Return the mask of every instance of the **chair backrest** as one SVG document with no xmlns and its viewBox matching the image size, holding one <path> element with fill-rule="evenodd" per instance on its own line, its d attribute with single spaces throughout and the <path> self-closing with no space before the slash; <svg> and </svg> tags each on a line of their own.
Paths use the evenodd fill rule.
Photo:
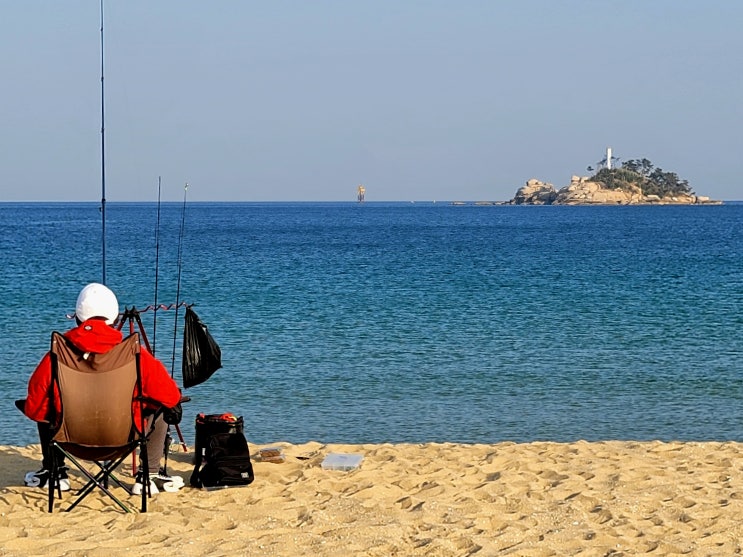
<svg viewBox="0 0 743 557">
<path fill-rule="evenodd" d="M 113 458 L 121 450 L 131 446 L 136 431 L 132 415 L 132 398 L 140 380 L 139 364 L 140 344 L 138 334 L 133 334 L 104 354 L 83 353 L 61 334 L 56 332 L 52 336 L 51 356 L 52 360 L 52 376 L 58 387 L 62 406 L 61 421 L 53 440 L 83 459 L 98 460 Z"/>
</svg>

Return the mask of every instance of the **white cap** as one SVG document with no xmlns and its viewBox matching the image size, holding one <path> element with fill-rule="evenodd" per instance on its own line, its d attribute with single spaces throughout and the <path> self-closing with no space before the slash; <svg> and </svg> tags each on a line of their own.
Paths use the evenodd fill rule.
<svg viewBox="0 0 743 557">
<path fill-rule="evenodd" d="M 105 318 L 106 323 L 110 325 L 114 323 L 119 314 L 119 307 L 117 299 L 114 293 L 104 285 L 97 283 L 91 283 L 84 287 L 77 298 L 75 316 L 81 323 L 93 317 L 100 317 Z"/>
</svg>

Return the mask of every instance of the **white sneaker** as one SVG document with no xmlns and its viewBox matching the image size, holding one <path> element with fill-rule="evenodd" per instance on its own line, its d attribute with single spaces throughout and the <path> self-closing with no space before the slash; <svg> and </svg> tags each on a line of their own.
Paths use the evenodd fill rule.
<svg viewBox="0 0 743 557">
<path fill-rule="evenodd" d="M 45 469 L 34 472 L 34 471 L 27 472 L 24 477 L 24 484 L 29 487 L 47 488 L 50 475 L 49 471 Z M 59 468 L 59 487 L 61 491 L 70 491 L 70 484 L 67 472 L 67 467 Z"/>
<path fill-rule="evenodd" d="M 141 495 L 144 486 L 143 483 L 143 474 L 140 472 L 138 472 L 136 477 L 135 482 L 132 488 L 132 493 L 135 495 Z M 149 481 L 150 489 L 150 494 L 153 495 L 159 493 L 159 489 L 154 481 L 152 476 L 150 476 L 150 483 Z"/>
<path fill-rule="evenodd" d="M 155 482 L 164 492 L 177 492 L 186 484 L 181 476 L 170 476 L 161 472 L 160 474 L 150 476 L 151 482 Z"/>
</svg>

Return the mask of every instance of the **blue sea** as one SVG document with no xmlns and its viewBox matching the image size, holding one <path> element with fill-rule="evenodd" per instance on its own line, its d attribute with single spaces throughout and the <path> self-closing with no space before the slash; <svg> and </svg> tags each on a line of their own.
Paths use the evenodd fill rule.
<svg viewBox="0 0 743 557">
<path fill-rule="evenodd" d="M 188 390 L 181 432 L 192 444 L 195 414 L 231 412 L 244 416 L 246 435 L 251 442 L 463 442 L 611 440 L 743 440 L 743 205 L 594 207 L 455 206 L 445 203 L 366 203 L 165 203 L 159 210 L 156 203 L 108 203 L 106 214 L 106 275 L 123 308 L 184 302 L 192 305 L 222 348 L 223 367 L 206 382 Z M 24 397 L 28 377 L 48 347 L 50 330 L 67 330 L 78 291 L 87 282 L 102 280 L 102 219 L 97 203 L 0 203 L 0 348 L 5 409 L 0 427 L 0 445 L 37 443 L 35 425 L 17 412 L 12 401 Z M 180 385 L 184 309 L 142 313 L 145 333 Z"/>
</svg>

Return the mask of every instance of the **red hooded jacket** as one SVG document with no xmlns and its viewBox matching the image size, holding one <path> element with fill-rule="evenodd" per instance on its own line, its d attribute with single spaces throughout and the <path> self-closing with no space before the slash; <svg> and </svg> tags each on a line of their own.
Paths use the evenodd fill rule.
<svg viewBox="0 0 743 557">
<path fill-rule="evenodd" d="M 37 422 L 48 422 L 62 409 L 59 394 L 55 389 L 54 409 L 50 408 L 50 402 L 48 394 L 51 381 L 51 359 L 48 352 L 38 364 L 29 381 L 27 397 L 24 410 L 26 416 Z M 163 364 L 142 346 L 140 360 L 143 394 L 145 398 L 153 400 L 168 408 L 176 406 L 181 398 L 180 390 L 168 373 Z M 65 337 L 71 340 L 74 345 L 82 351 L 96 353 L 105 353 L 113 347 L 121 342 L 123 338 L 122 333 L 99 319 L 90 319 L 75 328 L 65 333 Z M 135 423 L 139 423 L 139 405 L 132 404 Z"/>
</svg>

